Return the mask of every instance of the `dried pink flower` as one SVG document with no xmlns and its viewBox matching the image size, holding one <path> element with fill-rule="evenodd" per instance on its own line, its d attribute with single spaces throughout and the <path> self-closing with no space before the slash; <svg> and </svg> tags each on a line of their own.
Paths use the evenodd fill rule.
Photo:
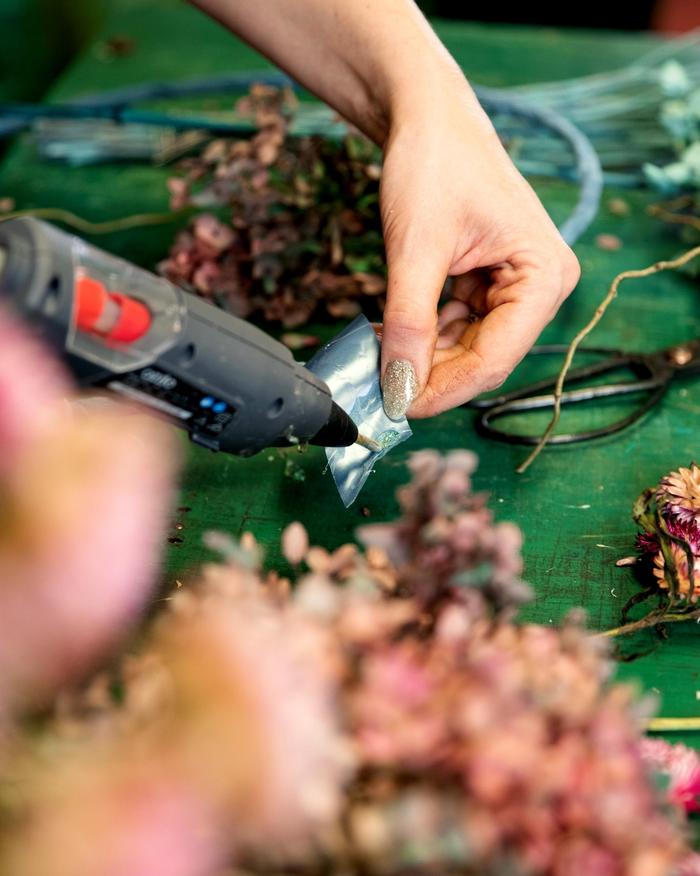
<svg viewBox="0 0 700 876">
<path fill-rule="evenodd" d="M 68 406 L 68 384 L 54 360 L 11 319 L 0 314 L 0 486 L 3 496 L 3 524 L 0 530 L 0 676 L 4 695 L 30 700 L 93 665 L 133 623 L 150 594 L 170 496 L 175 454 L 169 431 L 159 423 L 110 404 Z"/>
<path fill-rule="evenodd" d="M 31 698 L 89 668 L 134 623 L 149 596 L 156 574 L 170 498 L 175 455 L 170 433 L 160 423 L 111 405 L 88 410 L 74 408 L 56 416 L 49 430 L 22 455 L 4 483 L 4 524 L 0 533 L 0 672 L 5 689 L 16 687 L 18 696 Z"/>
<path fill-rule="evenodd" d="M 339 786 L 346 769 L 346 754 L 337 732 L 330 679 L 323 667 L 317 664 L 317 634 L 302 617 L 282 611 L 277 600 L 269 598 L 253 571 L 230 566 L 208 567 L 198 589 L 178 592 L 172 600 L 170 611 L 158 622 L 154 653 L 160 677 L 162 702 L 158 697 L 150 705 L 146 723 L 164 715 L 163 744 L 173 748 L 173 759 L 186 760 L 192 783 L 233 820 L 237 845 L 255 843 L 261 847 L 271 842 L 279 848 L 308 839 L 311 830 L 332 822 L 339 812 Z"/>
<path fill-rule="evenodd" d="M 46 353 L 43 347 L 18 320 L 3 308 L 0 312 L 0 475 L 11 472 L 19 456 L 38 436 L 44 433 L 63 398 L 68 395 L 70 388 L 69 380 L 57 362 Z"/>
<path fill-rule="evenodd" d="M 213 826 L 216 822 L 205 803 L 199 799 L 156 759 L 146 763 L 132 752 L 123 752 L 123 760 L 107 759 L 93 751 L 64 754 L 64 763 L 52 765 L 51 775 L 33 775 L 21 791 L 30 799 L 27 816 L 6 839 L 0 851 L 0 864 L 5 873 L 21 876 L 124 876 L 208 876 L 223 866 L 225 844 Z"/>
<path fill-rule="evenodd" d="M 645 762 L 655 771 L 668 778 L 667 798 L 672 804 L 681 808 L 687 813 L 700 812 L 700 757 L 696 751 L 681 744 L 672 745 L 661 739 L 643 739 L 640 744 L 640 751 Z"/>
<path fill-rule="evenodd" d="M 663 552 L 660 549 L 653 559 L 653 574 L 656 579 L 658 587 L 664 590 L 673 590 L 682 598 L 694 603 L 700 596 L 700 556 L 696 556 L 693 568 L 692 581 L 689 568 L 688 557 L 683 547 L 673 541 L 666 546 L 673 560 L 673 573 L 669 572 Z"/>
<path fill-rule="evenodd" d="M 681 520 L 700 522 L 700 467 L 693 462 L 687 467 L 682 467 L 675 471 L 668 474 L 660 481 L 656 496 L 657 503 L 662 506 L 666 514 L 675 516 Z"/>
<path fill-rule="evenodd" d="M 494 523 L 492 515 L 486 506 L 486 496 L 472 494 L 470 477 L 477 465 L 476 455 L 466 451 L 457 451 L 444 456 L 434 451 L 422 451 L 412 455 L 409 465 L 413 476 L 412 482 L 397 493 L 404 516 L 394 524 L 372 524 L 360 528 L 357 535 L 365 546 L 382 548 L 396 568 L 401 587 L 429 604 L 448 594 L 470 600 L 479 600 L 497 610 L 516 606 L 529 597 L 529 589 L 519 577 L 522 568 L 520 531 L 510 523 Z"/>
<path fill-rule="evenodd" d="M 293 522 L 286 527 L 282 534 L 281 544 L 283 556 L 294 565 L 300 564 L 308 552 L 309 546 L 308 535 L 303 525 L 298 522 Z"/>
<path fill-rule="evenodd" d="M 321 137 L 290 137 L 287 132 L 294 108 L 292 95 L 283 90 L 254 85 L 249 95 L 238 102 L 238 111 L 254 120 L 259 132 L 250 139 L 209 143 L 198 156 L 188 158 L 179 165 L 183 175 L 168 181 L 172 209 L 193 206 L 206 209 L 228 208 L 231 220 L 224 222 L 207 212 L 195 217 L 188 230 L 179 234 L 160 270 L 170 279 L 209 298 L 238 315 L 258 314 L 268 321 L 281 322 L 287 329 L 302 325 L 320 307 L 336 318 L 348 318 L 360 312 L 362 298 L 374 298 L 381 310 L 386 285 L 385 264 L 378 203 L 380 169 L 376 147 L 355 131 L 337 143 Z"/>
</svg>

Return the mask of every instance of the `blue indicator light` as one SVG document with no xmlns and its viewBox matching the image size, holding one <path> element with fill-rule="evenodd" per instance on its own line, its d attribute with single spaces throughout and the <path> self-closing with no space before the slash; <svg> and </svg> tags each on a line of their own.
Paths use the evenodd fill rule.
<svg viewBox="0 0 700 876">
<path fill-rule="evenodd" d="M 218 414 L 219 413 L 224 413 L 227 409 L 227 405 L 224 401 L 220 401 L 213 405 L 213 411 Z"/>
<path fill-rule="evenodd" d="M 214 404 L 214 399 L 208 396 L 200 399 L 200 407 L 205 408 L 211 408 Z"/>
</svg>

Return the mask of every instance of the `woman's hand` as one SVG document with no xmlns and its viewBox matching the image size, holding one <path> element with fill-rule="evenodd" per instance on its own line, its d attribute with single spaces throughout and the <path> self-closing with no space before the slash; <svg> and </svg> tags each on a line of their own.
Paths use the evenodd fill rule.
<svg viewBox="0 0 700 876">
<path fill-rule="evenodd" d="M 389 271 L 388 292 L 382 336 L 382 361 L 385 410 L 396 419 L 409 409 L 411 415 L 424 418 L 465 402 L 481 392 L 498 387 L 529 349 L 579 279 L 577 260 L 561 237 L 535 194 L 513 165 L 464 79 L 454 73 L 423 107 L 409 104 L 402 115 L 396 114 L 387 140 L 381 187 L 381 206 Z M 453 277 L 451 299 L 437 316 L 438 300 L 447 277 Z"/>
<path fill-rule="evenodd" d="M 382 373 L 385 407 L 391 416 L 429 416 L 459 404 L 500 383 L 524 355 L 578 280 L 578 264 L 529 186 L 514 168 L 461 72 L 411 0 L 382 0 L 381 4 L 337 0 L 191 0 L 272 59 L 381 146 L 385 152 L 381 201 L 389 274 L 382 349 Z M 452 300 L 437 317 L 438 300 L 447 276 L 454 277 Z"/>
</svg>

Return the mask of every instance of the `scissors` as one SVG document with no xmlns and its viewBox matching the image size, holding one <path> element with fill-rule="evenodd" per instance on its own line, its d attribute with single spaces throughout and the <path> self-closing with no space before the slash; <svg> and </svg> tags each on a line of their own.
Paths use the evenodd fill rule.
<svg viewBox="0 0 700 876">
<path fill-rule="evenodd" d="M 549 444 L 568 444 L 585 441 L 614 434 L 641 420 L 661 399 L 675 375 L 700 373 L 700 337 L 688 342 L 672 346 L 654 353 L 626 353 L 618 349 L 591 347 L 581 348 L 580 352 L 602 355 L 606 357 L 594 364 L 571 370 L 566 379 L 566 386 L 623 369 L 631 370 L 638 379 L 578 388 L 563 392 L 560 403 L 564 406 L 623 396 L 644 391 L 649 392 L 634 412 L 604 427 L 563 434 L 552 435 Z M 538 436 L 506 432 L 492 424 L 500 418 L 554 407 L 554 393 L 539 394 L 555 388 L 555 377 L 535 382 L 525 387 L 493 397 L 473 400 L 466 405 L 481 411 L 476 421 L 477 431 L 484 436 L 514 444 L 535 445 L 539 440 Z M 529 355 L 565 354 L 568 349 L 567 345 L 554 344 L 533 347 Z"/>
</svg>

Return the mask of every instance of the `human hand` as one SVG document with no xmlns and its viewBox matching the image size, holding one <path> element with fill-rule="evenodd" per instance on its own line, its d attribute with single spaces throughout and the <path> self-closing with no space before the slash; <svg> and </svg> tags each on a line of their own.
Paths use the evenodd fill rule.
<svg viewBox="0 0 700 876">
<path fill-rule="evenodd" d="M 453 75 L 439 94 L 432 93 L 424 108 L 413 104 L 395 116 L 386 141 L 381 188 L 381 206 L 388 266 L 388 293 L 382 332 L 382 383 L 387 414 L 397 419 L 409 410 L 411 417 L 427 417 L 447 410 L 500 385 L 527 352 L 579 279 L 578 261 L 559 234 L 533 190 L 515 168 L 464 79 Z M 452 277 L 452 298 L 437 316 L 438 301 L 447 276 Z"/>
<path fill-rule="evenodd" d="M 267 55 L 381 146 L 385 156 L 381 188 L 381 206 L 388 263 L 388 294 L 383 333 L 382 364 L 385 409 L 398 419 L 409 407 L 411 416 L 424 417 L 439 413 L 501 383 L 534 342 L 578 280 L 578 263 L 556 230 L 536 196 L 512 164 L 458 66 L 434 34 L 413 0 L 382 0 L 381 4 L 349 3 L 345 0 L 271 0 L 252 5 L 244 0 L 192 0 Z M 438 300 L 447 276 L 453 277 L 453 301 L 437 314 Z"/>
</svg>

